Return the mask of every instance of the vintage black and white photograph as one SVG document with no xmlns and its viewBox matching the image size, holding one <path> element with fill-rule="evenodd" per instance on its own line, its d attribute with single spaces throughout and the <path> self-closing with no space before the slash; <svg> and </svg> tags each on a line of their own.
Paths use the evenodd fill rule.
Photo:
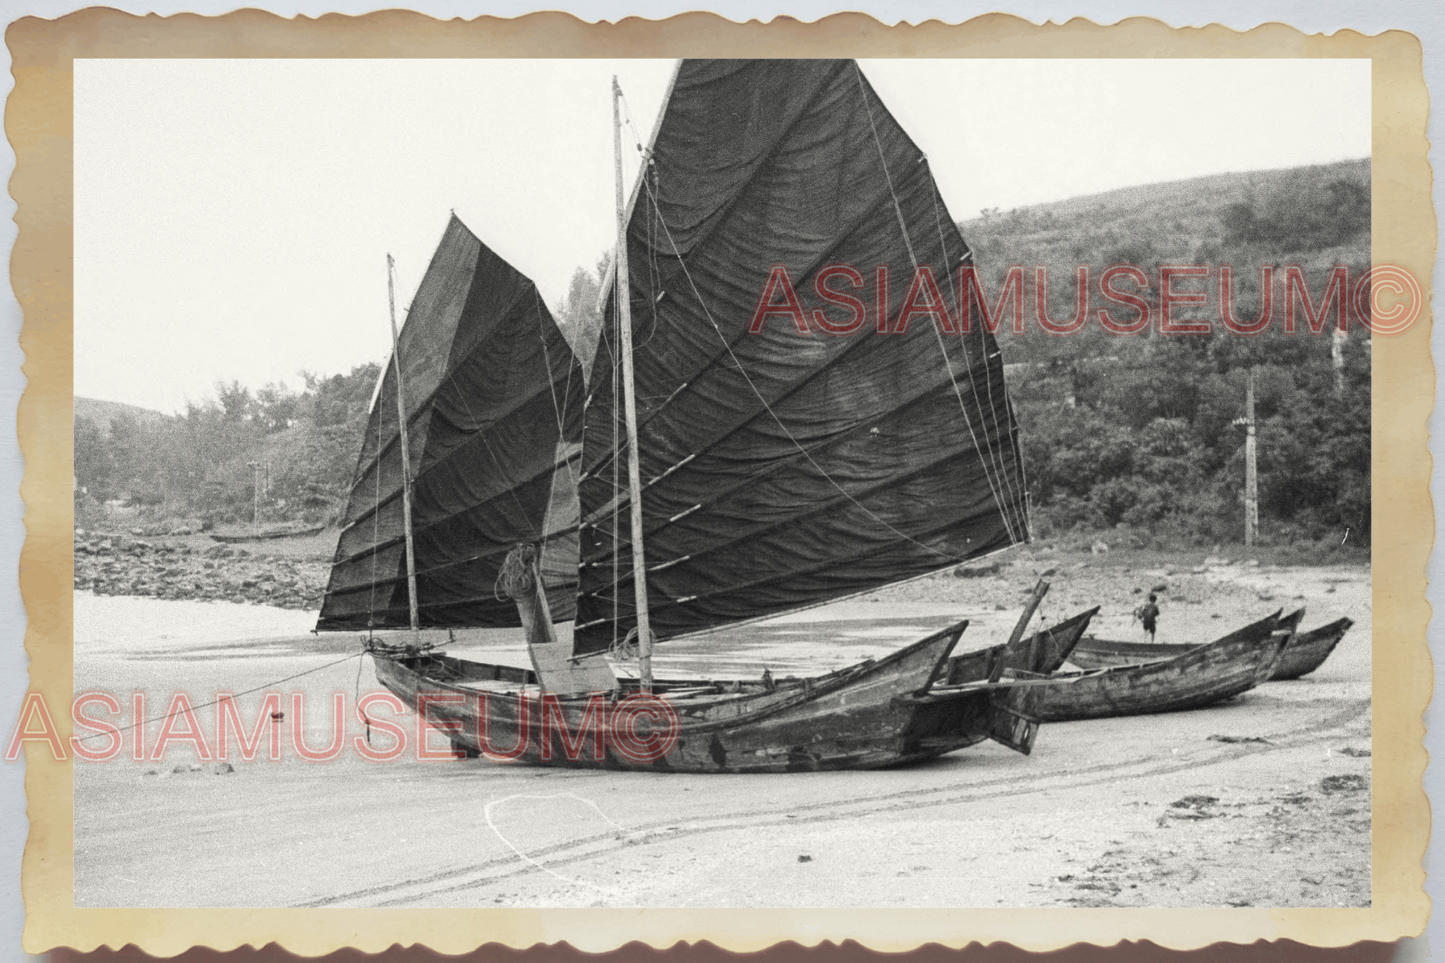
<svg viewBox="0 0 1445 963">
<path fill-rule="evenodd" d="M 1371 69 L 1369 60 L 265 60 L 77 60 L 74 90 L 74 707 L 74 824 L 75 907 L 663 908 L 1371 907 L 1371 336 L 1404 330 L 1414 278 L 1371 259 Z"/>
</svg>

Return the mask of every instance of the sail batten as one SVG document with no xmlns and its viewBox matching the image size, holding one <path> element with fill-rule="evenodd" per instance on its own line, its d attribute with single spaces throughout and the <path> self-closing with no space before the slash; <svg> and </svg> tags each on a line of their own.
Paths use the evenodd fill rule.
<svg viewBox="0 0 1445 963">
<path fill-rule="evenodd" d="M 498 500 L 510 498 L 517 489 L 534 484 L 543 483 L 550 484 L 558 465 L 552 464 L 538 469 L 533 475 L 519 479 L 509 479 L 495 490 L 484 495 L 474 492 L 472 510 L 492 503 Z M 398 491 L 385 497 L 343 528 L 342 533 L 344 539 L 347 532 L 360 529 L 371 522 L 373 515 L 400 501 L 402 493 Z M 450 519 L 444 517 L 431 520 L 425 528 L 449 524 Z M 340 562 L 353 561 L 368 551 L 364 549 L 359 553 L 335 560 Z M 568 463 L 575 462 L 577 455 L 567 458 Z M 421 532 L 425 527 L 417 526 L 415 531 Z M 359 488 L 365 486 L 365 481 L 358 483 Z M 542 538 L 548 537 L 543 533 Z"/>
<path fill-rule="evenodd" d="M 517 607 L 494 597 L 494 584 L 506 553 L 521 541 L 542 544 L 544 584 L 556 618 L 570 618 L 575 594 L 578 517 L 573 479 L 580 448 L 584 383 L 581 367 L 531 281 L 486 247 L 453 215 L 423 279 L 399 335 L 395 360 L 380 381 L 354 476 L 318 629 L 406 626 L 410 600 L 403 561 L 401 421 L 407 423 L 419 619 L 424 627 L 518 626 Z M 399 418 L 395 369 L 400 367 L 405 388 Z"/>
<path fill-rule="evenodd" d="M 784 523 L 777 525 L 760 522 L 751 526 L 740 525 L 733 528 L 729 537 L 712 543 L 705 548 L 671 562 L 659 564 L 673 565 L 685 560 L 701 558 L 707 554 L 725 552 L 760 536 L 767 535 L 786 525 L 797 525 L 838 509 L 848 509 L 853 502 L 865 507 L 869 498 L 887 487 L 906 483 L 911 479 L 935 470 L 946 462 L 960 461 L 970 456 L 966 452 L 949 451 L 918 466 L 908 475 L 889 474 L 870 485 L 849 491 L 840 491 L 830 498 L 819 502 L 809 511 L 790 514 Z M 909 532 L 900 532 L 890 527 L 885 533 L 889 541 L 898 540 L 923 542 L 935 529 L 921 529 Z M 968 556 L 938 551 L 936 568 L 965 561 Z M 611 563 L 609 557 L 603 556 L 587 564 L 602 565 Z M 661 526 L 644 533 L 650 539 L 661 531 Z M 619 541 L 619 551 L 625 551 L 627 546 Z M 628 580 L 624 574 L 620 581 Z"/>
<path fill-rule="evenodd" d="M 945 289 L 957 288 L 951 275 L 967 247 L 940 201 L 926 162 L 850 61 L 695 62 L 683 63 L 654 142 L 650 167 L 628 228 L 639 430 L 644 540 L 656 568 L 657 601 L 648 607 L 660 640 L 816 604 L 997 550 L 1018 540 L 1027 525 L 1014 423 L 993 338 L 984 330 L 940 336 L 930 316 L 914 317 L 906 333 L 878 333 L 893 328 L 916 268 L 927 268 Z M 602 337 L 591 377 L 580 484 L 582 527 L 576 652 L 604 650 L 633 625 L 613 560 L 630 548 L 610 519 L 631 506 L 614 485 L 613 337 Z M 748 327 L 774 265 L 787 268 L 807 320 L 815 309 L 840 310 L 814 290 L 819 270 L 841 262 L 868 278 L 882 264 L 893 279 L 886 297 L 854 291 L 866 317 L 848 337 L 799 333 L 787 317 L 769 317 L 755 334 Z"/>
</svg>

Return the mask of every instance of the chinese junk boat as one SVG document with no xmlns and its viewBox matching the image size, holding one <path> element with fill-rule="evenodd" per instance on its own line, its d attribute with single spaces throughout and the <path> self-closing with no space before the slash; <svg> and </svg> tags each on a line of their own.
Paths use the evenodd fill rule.
<svg viewBox="0 0 1445 963">
<path fill-rule="evenodd" d="M 619 240 L 600 330 L 564 338 L 531 284 L 453 219 L 415 298 L 373 407 L 319 628 L 368 630 L 379 679 L 467 753 L 549 765 L 676 771 L 789 771 L 890 766 L 928 758 L 990 738 L 1028 753 L 1038 727 L 1029 709 L 1044 682 L 994 678 L 935 692 L 966 623 L 959 623 L 884 657 L 806 679 L 654 680 L 651 646 L 852 596 L 1003 550 L 1027 538 L 1022 465 L 998 347 L 987 330 L 960 330 L 944 298 L 972 256 L 939 197 L 927 163 L 852 61 L 688 61 L 679 65 L 629 202 L 623 204 L 618 90 L 613 84 Z M 533 669 L 488 664 L 438 653 L 439 644 L 465 645 L 478 629 L 521 626 Z M 613 671 L 636 657 L 636 673 Z"/>
</svg>

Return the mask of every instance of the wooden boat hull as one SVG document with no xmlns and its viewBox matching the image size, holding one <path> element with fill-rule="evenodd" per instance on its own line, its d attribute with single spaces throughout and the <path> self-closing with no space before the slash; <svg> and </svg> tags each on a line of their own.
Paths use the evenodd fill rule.
<svg viewBox="0 0 1445 963">
<path fill-rule="evenodd" d="M 930 758 L 991 738 L 1027 753 L 1038 723 L 1020 711 L 1036 699 L 1031 690 L 1002 688 L 919 699 L 943 672 L 944 662 L 964 629 L 961 623 L 881 659 L 806 680 L 781 680 L 773 685 L 658 681 L 653 693 L 667 708 L 646 717 L 633 715 L 633 730 L 619 708 L 630 705 L 658 709 L 626 681 L 615 703 L 602 693 L 588 698 L 558 698 L 525 684 L 530 672 L 428 654 L 395 656 L 374 652 L 378 679 L 412 709 L 423 713 L 462 752 L 537 765 L 667 772 L 787 772 L 890 767 Z M 656 752 L 664 744 L 668 709 L 675 720 L 675 740 L 650 759 L 645 742 Z"/>
<path fill-rule="evenodd" d="M 987 679 L 995 658 L 1002 656 L 1005 671 L 1020 670 L 1047 675 L 1056 672 L 1069 658 L 1099 608 L 1095 607 L 1039 632 L 1030 638 L 1021 641 L 1010 653 L 1004 644 L 952 657 L 948 661 L 948 669 L 944 682 L 950 685 Z"/>
<path fill-rule="evenodd" d="M 1270 678 L 1277 681 L 1297 679 L 1317 669 L 1329 656 L 1353 624 L 1353 619 L 1343 618 L 1306 633 L 1296 634 L 1286 646 Z"/>
<path fill-rule="evenodd" d="M 1293 629 L 1277 629 L 1278 619 L 1274 615 L 1223 639 L 1191 649 L 1171 659 L 1137 665 L 1121 666 L 1078 673 L 1061 673 L 1051 677 L 1071 683 L 1041 690 L 1037 715 L 1046 722 L 1180 711 L 1204 707 L 1239 695 L 1268 679 Z"/>
<path fill-rule="evenodd" d="M 1171 659 L 1200 647 L 1193 644 L 1128 642 L 1104 639 L 1086 635 L 1078 641 L 1067 660 L 1081 669 L 1095 669 L 1138 664 Z M 1254 623 L 1215 641 L 1224 641 L 1255 632 L 1260 623 Z M 1303 615 L 1303 609 L 1279 621 L 1282 626 L 1288 623 L 1296 626 Z M 1280 611 L 1270 618 L 1279 619 Z"/>
<path fill-rule="evenodd" d="M 317 534 L 324 530 L 324 526 L 315 526 L 310 528 L 267 531 L 262 531 L 251 533 L 207 533 L 212 540 L 227 544 L 235 544 L 295 537 L 305 537 Z"/>
</svg>

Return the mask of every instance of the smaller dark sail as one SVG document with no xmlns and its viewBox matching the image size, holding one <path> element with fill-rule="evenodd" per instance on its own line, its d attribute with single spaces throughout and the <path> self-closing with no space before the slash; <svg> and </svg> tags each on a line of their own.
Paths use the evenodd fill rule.
<svg viewBox="0 0 1445 963">
<path fill-rule="evenodd" d="M 543 575 L 554 619 L 571 619 L 575 608 L 578 510 L 574 477 L 580 455 L 584 385 L 582 369 L 533 283 L 479 241 L 454 215 L 418 289 L 398 339 L 412 472 L 412 507 L 419 616 L 422 627 L 506 627 L 519 625 L 515 604 L 495 597 L 495 579 L 508 550 L 522 542 L 541 544 Z M 405 627 L 409 625 L 395 363 L 389 362 L 372 408 L 317 628 Z"/>
</svg>

